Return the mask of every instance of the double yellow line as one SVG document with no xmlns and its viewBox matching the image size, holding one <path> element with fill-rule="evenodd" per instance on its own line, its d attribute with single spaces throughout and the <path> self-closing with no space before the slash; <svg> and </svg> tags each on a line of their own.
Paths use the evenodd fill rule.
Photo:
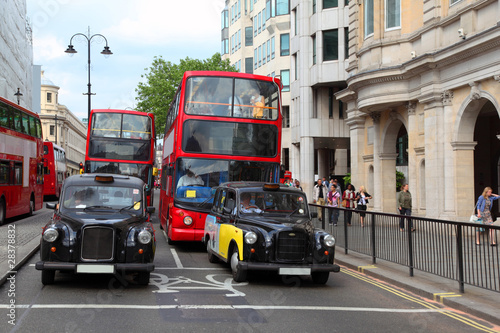
<svg viewBox="0 0 500 333">
<path fill-rule="evenodd" d="M 467 325 L 475 328 L 482 331 L 487 332 L 498 333 L 499 331 L 493 329 L 476 322 L 466 317 L 461 315 L 439 307 L 432 303 L 426 301 L 422 299 L 412 296 L 399 290 L 382 283 L 376 281 L 370 278 L 365 275 L 346 268 L 342 268 L 341 272 L 363 281 L 371 284 L 402 298 L 418 304 L 426 308 L 435 310 L 437 312 L 459 321 Z"/>
</svg>

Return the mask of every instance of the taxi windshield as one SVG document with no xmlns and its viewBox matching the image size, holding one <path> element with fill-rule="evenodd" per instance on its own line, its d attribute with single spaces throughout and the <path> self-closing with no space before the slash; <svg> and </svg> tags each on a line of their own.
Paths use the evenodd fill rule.
<svg viewBox="0 0 500 333">
<path fill-rule="evenodd" d="M 242 215 L 249 214 L 257 214 L 265 216 L 282 217 L 308 217 L 308 210 L 305 198 L 302 193 L 274 192 L 243 192 L 240 196 L 240 203 L 239 210 Z"/>
<path fill-rule="evenodd" d="M 93 208 L 116 209 L 128 209 L 139 212 L 142 206 L 142 191 L 138 188 L 110 186 L 68 186 L 64 192 L 64 197 L 62 201 L 62 206 L 66 209 L 88 209 Z"/>
</svg>

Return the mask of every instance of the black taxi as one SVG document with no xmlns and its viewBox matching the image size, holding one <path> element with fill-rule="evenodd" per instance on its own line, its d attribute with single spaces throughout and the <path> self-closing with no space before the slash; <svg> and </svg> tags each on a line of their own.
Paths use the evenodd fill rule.
<svg viewBox="0 0 500 333">
<path fill-rule="evenodd" d="M 65 180 L 61 193 L 59 204 L 46 204 L 47 208 L 56 210 L 52 218 L 43 229 L 41 238 L 40 261 L 36 263 L 35 268 L 42 271 L 41 281 L 44 285 L 53 284 L 56 270 L 78 273 L 96 273 L 119 274 L 138 273 L 135 277 L 138 284 L 148 285 L 151 271 L 155 270 L 153 262 L 156 248 L 155 232 L 152 225 L 148 220 L 148 214 L 154 213 L 154 207 L 146 207 L 146 185 L 141 179 L 128 176 L 104 174 L 83 174 L 69 177 Z"/>
<path fill-rule="evenodd" d="M 326 284 L 330 272 L 339 272 L 340 267 L 334 263 L 335 238 L 324 230 L 314 227 L 308 207 L 306 196 L 303 191 L 280 184 L 273 184 L 250 182 L 234 182 L 221 184 L 216 191 L 211 212 L 207 215 L 203 240 L 206 244 L 209 262 L 223 261 L 230 264 L 234 281 L 239 282 L 246 280 L 248 270 L 265 270 L 277 272 L 281 275 L 311 275 L 314 282 L 320 284 Z"/>
</svg>

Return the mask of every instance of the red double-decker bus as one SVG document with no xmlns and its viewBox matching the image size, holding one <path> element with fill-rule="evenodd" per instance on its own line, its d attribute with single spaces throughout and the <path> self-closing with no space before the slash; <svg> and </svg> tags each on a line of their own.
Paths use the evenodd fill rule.
<svg viewBox="0 0 500 333">
<path fill-rule="evenodd" d="M 44 156 L 43 160 L 44 166 L 44 179 L 43 196 L 54 196 L 59 199 L 63 181 L 66 177 L 67 169 L 65 150 L 52 142 L 46 141 L 43 144 Z"/>
<path fill-rule="evenodd" d="M 4 223 L 6 218 L 29 213 L 42 208 L 43 204 L 43 164 L 42 160 L 43 152 L 42 130 L 39 116 L 5 99 L 0 97 L 0 224 Z"/>
<path fill-rule="evenodd" d="M 166 231 L 168 241 L 198 241 L 202 239 L 206 215 L 212 204 L 214 188 L 221 183 L 229 181 L 254 181 L 279 182 L 281 134 L 281 83 L 277 78 L 239 73 L 201 71 L 185 73 L 168 112 L 163 149 L 159 214 L 162 228 Z"/>
<path fill-rule="evenodd" d="M 156 141 L 154 118 L 154 114 L 130 110 L 116 110 L 105 109 L 101 110 L 92 110 L 90 117 L 88 128 L 85 163 L 85 173 L 107 173 L 128 175 L 137 177 L 143 180 L 148 186 L 147 194 L 148 206 L 153 206 L 154 196 L 154 177 L 156 173 L 154 166 Z"/>
</svg>

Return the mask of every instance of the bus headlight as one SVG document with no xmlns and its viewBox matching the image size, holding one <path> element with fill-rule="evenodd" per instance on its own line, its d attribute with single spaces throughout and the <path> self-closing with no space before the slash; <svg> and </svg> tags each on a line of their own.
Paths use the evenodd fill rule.
<svg viewBox="0 0 500 333">
<path fill-rule="evenodd" d="M 189 226 L 190 225 L 193 223 L 193 219 L 189 216 L 185 216 L 187 217 L 184 217 L 183 221 L 185 225 Z"/>
<path fill-rule="evenodd" d="M 333 247 L 335 244 L 335 238 L 331 235 L 326 235 L 323 240 L 323 243 L 328 247 Z"/>
<path fill-rule="evenodd" d="M 245 243 L 250 245 L 256 243 L 257 239 L 257 234 L 255 232 L 249 231 L 251 232 L 246 233 L 244 237 Z"/>
<path fill-rule="evenodd" d="M 57 229 L 53 228 L 47 228 L 43 234 L 43 240 L 47 242 L 53 242 L 57 239 L 59 234 Z"/>
<path fill-rule="evenodd" d="M 138 236 L 138 240 L 140 243 L 145 245 L 151 242 L 152 236 L 150 232 L 146 230 L 143 230 L 139 232 Z"/>
</svg>

